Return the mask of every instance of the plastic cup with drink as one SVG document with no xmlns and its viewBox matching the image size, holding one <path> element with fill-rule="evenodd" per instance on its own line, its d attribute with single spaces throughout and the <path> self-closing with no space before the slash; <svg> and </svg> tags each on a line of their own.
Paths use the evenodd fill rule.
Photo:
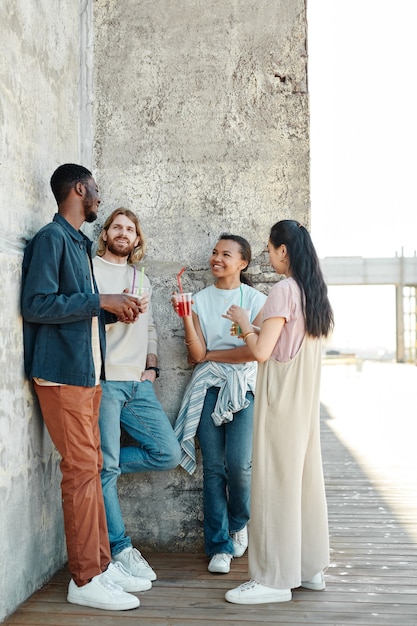
<svg viewBox="0 0 417 626">
<path fill-rule="evenodd" d="M 138 285 L 132 288 L 132 295 L 133 295 L 139 298 L 140 300 L 145 297 L 148 301 L 150 299 L 151 291 L 151 287 L 147 286 L 142 286 Z"/>
<path fill-rule="evenodd" d="M 232 336 L 236 336 L 238 337 L 243 334 L 242 333 L 241 329 L 237 322 L 232 322 L 231 328 L 230 329 L 230 333 Z M 243 309 L 246 313 L 246 314 L 249 319 L 250 309 Z"/>
<path fill-rule="evenodd" d="M 137 280 L 137 273 L 136 268 L 137 267 L 133 266 L 134 273 L 132 286 L 129 292 L 140 300 L 141 304 L 143 300 L 143 308 L 142 312 L 146 311 L 148 306 L 151 294 L 151 287 L 143 285 L 144 273 L 144 268 L 142 268 L 139 276 L 139 280 Z"/>
<path fill-rule="evenodd" d="M 177 275 L 177 280 L 179 291 L 179 293 L 172 294 L 176 304 L 176 310 L 179 316 L 180 317 L 191 316 L 192 312 L 192 293 L 184 293 L 183 288 L 181 282 L 181 276 L 187 267 L 183 267 Z"/>
<path fill-rule="evenodd" d="M 173 296 L 176 302 L 177 308 L 177 312 L 180 317 L 190 316 L 192 313 L 192 293 L 177 293 Z"/>
</svg>

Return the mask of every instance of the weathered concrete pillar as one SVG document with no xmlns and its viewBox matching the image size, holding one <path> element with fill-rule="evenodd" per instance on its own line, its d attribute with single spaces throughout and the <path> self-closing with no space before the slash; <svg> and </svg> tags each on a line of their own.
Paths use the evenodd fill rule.
<svg viewBox="0 0 417 626">
<path fill-rule="evenodd" d="M 169 301 L 177 273 L 184 264 L 188 269 L 182 277 L 187 288 L 195 292 L 211 281 L 207 259 L 220 233 L 226 231 L 245 236 L 253 246 L 254 260 L 252 269 L 261 288 L 268 289 L 267 280 L 274 280 L 263 253 L 271 224 L 287 216 L 309 223 L 309 193 L 308 104 L 306 66 L 306 20 L 304 0 L 233 0 L 190 0 L 149 2 L 96 0 L 95 7 L 95 54 L 94 159 L 103 199 L 101 219 L 119 205 L 137 210 L 150 243 L 144 264 L 153 281 L 153 300 L 160 339 L 161 378 L 156 384 L 159 397 L 173 422 L 191 371 L 186 361 L 181 324 L 172 312 Z M 202 549 L 201 464 L 195 476 L 190 477 L 183 471 L 123 476 L 118 484 L 128 530 L 139 547 L 166 550 Z"/>
<path fill-rule="evenodd" d="M 75 161 L 94 168 L 104 198 L 101 221 L 115 206 L 126 205 L 138 211 L 150 244 L 145 266 L 154 283 L 153 299 L 159 332 L 162 375 L 156 389 L 172 421 L 191 371 L 185 359 L 181 325 L 170 309 L 169 298 L 179 267 L 188 265 L 183 284 L 195 291 L 210 281 L 206 258 L 221 231 L 232 231 L 247 237 L 253 245 L 254 261 L 251 268 L 262 290 L 274 279 L 263 252 L 271 223 L 283 217 L 293 217 L 309 224 L 308 97 L 306 75 L 306 21 L 304 0 L 182 0 L 176 1 L 48 0 L 26 3 L 4 0 L 0 5 L 0 37 L 3 45 L 0 66 L 0 206 L 3 228 L 0 237 L 1 306 L 0 323 L 0 499 L 0 621 L 39 586 L 66 560 L 61 510 L 59 458 L 45 430 L 31 387 L 24 379 L 20 309 L 20 269 L 25 242 L 53 216 L 56 206 L 49 188 L 49 176 L 60 163 Z M 181 471 L 123 477 L 119 486 L 128 529 L 135 541 L 143 548 L 182 550 L 202 548 L 201 469 L 192 479 Z"/>
<path fill-rule="evenodd" d="M 49 178 L 56 167 L 63 162 L 80 161 L 80 115 L 79 90 L 80 68 L 84 55 L 79 30 L 80 15 L 90 0 L 75 1 L 39 0 L 27 3 L 4 0 L 0 4 L 0 38 L 2 47 L 0 65 L 0 207 L 2 227 L 0 237 L 0 398 L 0 621 L 46 581 L 67 559 L 62 521 L 59 458 L 45 429 L 31 386 L 25 379 L 23 373 L 22 321 L 20 315 L 20 282 L 23 251 L 26 241 L 53 216 L 56 206 L 49 188 Z"/>
</svg>

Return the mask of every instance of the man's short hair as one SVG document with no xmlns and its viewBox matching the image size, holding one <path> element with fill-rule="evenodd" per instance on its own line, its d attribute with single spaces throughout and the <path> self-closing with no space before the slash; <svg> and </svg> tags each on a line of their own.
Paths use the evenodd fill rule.
<svg viewBox="0 0 417 626">
<path fill-rule="evenodd" d="M 92 173 L 86 168 L 80 165 L 69 163 L 71 164 L 64 164 L 58 167 L 53 174 L 50 181 L 51 188 L 58 205 L 66 199 L 72 189 L 78 182 L 87 183 L 92 177 Z"/>
</svg>

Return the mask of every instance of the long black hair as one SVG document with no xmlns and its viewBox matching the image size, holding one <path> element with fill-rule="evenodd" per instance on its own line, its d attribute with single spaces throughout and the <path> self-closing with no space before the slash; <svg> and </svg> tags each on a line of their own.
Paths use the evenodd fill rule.
<svg viewBox="0 0 417 626">
<path fill-rule="evenodd" d="M 313 337 L 327 336 L 333 328 L 334 324 L 333 312 L 328 298 L 327 287 L 322 274 L 318 257 L 310 236 L 305 227 L 295 220 L 281 220 L 272 227 L 270 233 L 270 243 L 276 248 L 283 244 L 286 246 L 289 257 L 290 271 L 292 276 L 299 286 L 304 295 L 303 304 L 303 310 L 306 322 L 306 332 Z"/>
<path fill-rule="evenodd" d="M 231 240 L 236 242 L 239 246 L 241 255 L 243 260 L 247 262 L 246 266 L 240 273 L 240 281 L 250 286 L 254 286 L 251 280 L 245 273 L 248 268 L 252 258 L 251 247 L 247 240 L 240 236 L 226 233 L 222 233 L 219 238 L 219 241 L 224 240 Z"/>
</svg>

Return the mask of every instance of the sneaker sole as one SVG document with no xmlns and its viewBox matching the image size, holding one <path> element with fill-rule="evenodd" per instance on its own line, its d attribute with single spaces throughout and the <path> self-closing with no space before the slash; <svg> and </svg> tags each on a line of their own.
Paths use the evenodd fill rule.
<svg viewBox="0 0 417 626">
<path fill-rule="evenodd" d="M 139 592 L 146 591 L 152 588 L 152 582 L 149 580 L 145 578 L 141 578 L 139 583 L 135 584 L 125 585 L 121 582 L 119 582 L 115 583 L 122 587 L 123 591 L 128 592 Z"/>
<path fill-rule="evenodd" d="M 211 573 L 221 574 L 225 574 L 230 573 L 230 567 L 227 569 L 209 569 L 208 567 L 208 571 Z"/>
<path fill-rule="evenodd" d="M 210 568 L 210 566 L 207 568 L 211 575 L 212 574 L 228 574 L 230 571 L 230 564 L 228 568 L 220 569 L 220 568 L 218 569 Z"/>
<path fill-rule="evenodd" d="M 287 594 L 282 594 L 278 596 L 273 594 L 265 595 L 258 597 L 249 598 L 241 597 L 236 597 L 228 591 L 225 595 L 225 599 L 229 602 L 237 604 L 255 604 L 276 603 L 290 601 L 292 598 L 292 594 L 290 590 Z"/>
<path fill-rule="evenodd" d="M 311 583 L 306 581 L 301 583 L 301 587 L 305 588 L 310 590 L 321 591 L 325 589 L 325 582 L 315 583 Z"/>
<path fill-rule="evenodd" d="M 70 603 L 93 608 L 105 610 L 119 611 L 122 610 L 131 610 L 140 607 L 140 602 L 138 598 L 134 598 L 134 601 L 128 601 L 115 605 L 103 604 L 99 602 L 90 601 L 82 599 L 75 598 L 68 595 L 66 600 Z"/>
</svg>

